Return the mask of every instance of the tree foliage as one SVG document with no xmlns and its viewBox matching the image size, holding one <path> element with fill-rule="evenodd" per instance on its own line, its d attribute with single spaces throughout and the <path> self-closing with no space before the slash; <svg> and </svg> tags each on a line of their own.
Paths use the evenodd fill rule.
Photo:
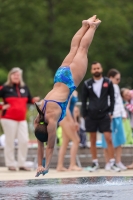
<svg viewBox="0 0 133 200">
<path fill-rule="evenodd" d="M 82 1 L 72 0 L 74 1 L 62 0 L 40 0 L 30 1 L 22 0 L 24 1 L 10 0 L 0 0 L 0 45 L 0 66 L 3 66 L 7 70 L 15 66 L 19 66 L 24 70 L 26 77 L 30 77 L 30 86 L 33 87 L 35 81 L 35 74 L 32 68 L 34 63 L 38 64 L 38 70 L 37 75 L 39 72 L 39 67 L 41 72 L 38 76 L 39 81 L 47 78 L 46 74 L 42 73 L 43 70 L 39 62 L 44 59 L 47 60 L 48 69 L 54 73 L 55 71 L 60 65 L 62 61 L 69 51 L 71 39 L 81 25 L 81 21 L 95 14 L 102 20 L 102 22 L 96 33 L 93 41 L 89 50 L 89 68 L 92 61 L 96 60 L 102 63 L 105 75 L 110 68 L 116 68 L 121 71 L 123 79 L 122 85 L 128 85 L 133 86 L 132 74 L 133 70 L 132 68 L 133 64 L 132 53 L 133 55 L 133 24 L 132 20 L 133 6 L 132 1 L 128 0 L 125 2 L 124 0 L 108 1 L 104 0 L 98 1 L 86 0 Z M 40 82 L 39 93 L 43 93 L 44 89 L 45 88 L 49 87 L 46 80 L 45 86 Z M 89 69 L 85 78 L 90 76 Z M 34 88 L 31 89 L 36 93 Z"/>
<path fill-rule="evenodd" d="M 5 81 L 6 83 L 7 77 L 8 72 L 7 72 L 5 68 L 4 70 L 1 66 L 0 71 L 0 85 L 2 85 Z"/>
<path fill-rule="evenodd" d="M 35 96 L 39 96 L 38 95 L 42 98 L 44 98 L 47 93 L 52 89 L 53 83 L 53 75 L 50 69 L 48 68 L 46 60 L 42 59 L 41 59 L 36 62 L 34 62 L 30 64 L 28 69 L 27 70 L 26 77 L 26 82 L 30 89 L 32 94 L 34 94 Z"/>
</svg>

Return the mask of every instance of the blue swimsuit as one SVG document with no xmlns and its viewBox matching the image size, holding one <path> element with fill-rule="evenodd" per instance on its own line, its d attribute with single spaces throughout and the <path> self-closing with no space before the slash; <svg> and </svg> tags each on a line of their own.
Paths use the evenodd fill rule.
<svg viewBox="0 0 133 200">
<path fill-rule="evenodd" d="M 74 96 L 72 96 L 71 99 L 69 108 L 72 116 L 73 116 L 73 111 L 75 106 L 78 101 L 78 97 Z"/>
<path fill-rule="evenodd" d="M 64 66 L 60 67 L 59 67 L 54 77 L 54 84 L 58 82 L 64 83 L 69 88 L 70 92 L 68 98 L 65 102 L 60 102 L 53 100 L 46 100 L 44 99 L 45 102 L 42 110 L 43 111 L 45 112 L 46 106 L 48 101 L 49 102 L 54 102 L 56 103 L 61 107 L 62 111 L 60 118 L 58 121 L 59 123 L 66 115 L 66 108 L 70 97 L 73 92 L 76 88 L 76 87 L 73 80 L 72 74 L 70 70 L 70 67 Z"/>
</svg>

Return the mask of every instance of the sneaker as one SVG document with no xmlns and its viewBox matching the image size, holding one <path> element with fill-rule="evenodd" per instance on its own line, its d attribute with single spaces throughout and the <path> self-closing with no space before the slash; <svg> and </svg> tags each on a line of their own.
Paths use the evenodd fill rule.
<svg viewBox="0 0 133 200">
<path fill-rule="evenodd" d="M 117 167 L 115 163 L 111 166 L 111 170 L 116 172 L 120 172 L 122 170 L 118 167 Z"/>
<path fill-rule="evenodd" d="M 87 170 L 91 172 L 97 171 L 100 167 L 99 164 L 93 163 L 92 162 L 92 166 Z"/>
<path fill-rule="evenodd" d="M 110 171 L 111 170 L 111 166 L 110 163 L 106 163 L 105 168 L 106 171 Z"/>
<path fill-rule="evenodd" d="M 116 166 L 120 168 L 120 169 L 124 171 L 125 170 L 127 170 L 127 167 L 121 162 L 117 163 Z"/>
</svg>

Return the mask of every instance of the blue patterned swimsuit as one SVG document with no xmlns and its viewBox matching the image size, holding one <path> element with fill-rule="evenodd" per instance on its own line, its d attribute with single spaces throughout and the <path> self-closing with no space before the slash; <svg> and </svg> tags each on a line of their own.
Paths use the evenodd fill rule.
<svg viewBox="0 0 133 200">
<path fill-rule="evenodd" d="M 55 74 L 54 79 L 54 84 L 58 82 L 64 83 L 69 88 L 70 92 L 68 98 L 65 102 L 60 102 L 52 100 L 46 100 L 44 99 L 45 102 L 43 107 L 42 111 L 45 111 L 47 102 L 54 102 L 56 103 L 61 107 L 62 111 L 60 118 L 58 121 L 59 123 L 66 115 L 66 108 L 70 97 L 73 92 L 76 88 L 76 86 L 75 86 L 71 71 L 70 72 L 70 67 L 64 66 L 60 66 L 62 67 L 59 67 Z"/>
<path fill-rule="evenodd" d="M 74 108 L 76 104 L 78 101 L 78 97 L 72 95 L 70 102 L 70 105 L 69 107 L 72 117 L 73 115 Z"/>
</svg>

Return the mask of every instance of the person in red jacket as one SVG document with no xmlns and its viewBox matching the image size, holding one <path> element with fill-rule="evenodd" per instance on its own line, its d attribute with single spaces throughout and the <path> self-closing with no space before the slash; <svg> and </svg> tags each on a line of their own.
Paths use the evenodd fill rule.
<svg viewBox="0 0 133 200">
<path fill-rule="evenodd" d="M 33 103 L 37 102 L 41 98 L 37 97 L 32 98 L 32 97 L 28 88 L 25 84 L 22 77 L 22 71 L 20 68 L 16 67 L 11 69 L 8 75 L 7 82 L 1 86 L 0 87 L 0 96 L 3 100 L 3 105 L 0 105 L 0 110 L 2 110 L 1 120 L 1 124 L 5 135 L 5 148 L 4 152 L 5 156 L 5 163 L 9 170 L 14 171 L 16 171 L 16 167 L 18 166 L 20 171 L 21 170 L 27 170 L 29 169 L 25 167 L 25 163 L 27 155 L 28 143 L 28 128 L 26 118 L 27 104 L 29 103 Z M 14 140 L 17 136 L 18 142 L 18 164 L 16 164 L 14 153 Z"/>
</svg>

